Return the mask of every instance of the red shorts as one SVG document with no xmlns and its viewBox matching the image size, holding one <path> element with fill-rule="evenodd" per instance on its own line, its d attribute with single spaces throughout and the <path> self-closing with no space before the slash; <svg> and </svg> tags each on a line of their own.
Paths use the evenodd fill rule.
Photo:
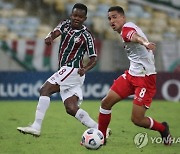
<svg viewBox="0 0 180 154">
<path fill-rule="evenodd" d="M 130 75 L 127 70 L 124 72 L 126 73 L 120 76 L 116 79 L 110 89 L 114 91 L 123 99 L 131 95 L 135 94 L 133 103 L 138 105 L 140 106 L 144 106 L 147 108 L 149 108 L 151 104 L 153 96 L 155 95 L 156 91 L 156 74 L 151 75 L 143 77 L 139 77 Z"/>
</svg>

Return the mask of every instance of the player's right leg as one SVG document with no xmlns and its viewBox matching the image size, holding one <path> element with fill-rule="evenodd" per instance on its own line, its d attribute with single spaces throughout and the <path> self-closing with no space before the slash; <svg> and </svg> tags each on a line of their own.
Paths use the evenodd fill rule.
<svg viewBox="0 0 180 154">
<path fill-rule="evenodd" d="M 112 90 L 110 90 L 103 100 L 102 99 L 101 106 L 99 112 L 98 124 L 98 128 L 103 134 L 106 141 L 106 139 L 108 126 L 110 122 L 111 118 L 111 109 L 113 105 L 117 103 L 117 102 L 121 100 L 120 96 L 115 92 Z"/>
<path fill-rule="evenodd" d="M 126 71 L 125 74 L 122 75 L 115 80 L 108 93 L 102 101 L 100 109 L 99 117 L 98 121 L 98 125 L 99 129 L 104 134 L 105 140 L 106 138 L 106 132 L 111 119 L 111 110 L 112 106 L 121 100 L 132 94 L 133 94 L 133 90 L 128 80 L 128 75 Z"/>
<path fill-rule="evenodd" d="M 29 134 L 37 137 L 40 136 L 42 123 L 43 120 L 50 103 L 50 95 L 59 91 L 59 85 L 53 84 L 49 83 L 51 82 L 46 81 L 43 85 L 40 90 L 40 95 L 38 103 L 36 110 L 35 117 L 35 119 L 32 125 L 25 127 L 17 127 L 17 130 L 22 133 L 25 134 Z"/>
</svg>

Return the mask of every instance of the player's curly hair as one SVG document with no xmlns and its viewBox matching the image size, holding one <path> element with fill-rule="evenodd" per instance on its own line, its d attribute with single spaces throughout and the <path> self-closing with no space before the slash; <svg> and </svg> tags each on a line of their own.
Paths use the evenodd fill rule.
<svg viewBox="0 0 180 154">
<path fill-rule="evenodd" d="M 73 10 L 76 8 L 79 9 L 84 10 L 86 15 L 87 15 L 87 6 L 81 3 L 76 3 L 73 7 L 72 11 Z"/>
</svg>

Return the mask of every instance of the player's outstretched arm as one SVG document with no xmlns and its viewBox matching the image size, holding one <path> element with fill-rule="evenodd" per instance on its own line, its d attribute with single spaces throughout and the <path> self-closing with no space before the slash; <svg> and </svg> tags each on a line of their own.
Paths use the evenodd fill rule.
<svg viewBox="0 0 180 154">
<path fill-rule="evenodd" d="M 61 35 L 61 34 L 59 30 L 55 30 L 51 32 L 46 36 L 45 41 L 46 46 L 47 45 L 51 45 L 54 39 Z"/>
<path fill-rule="evenodd" d="M 156 44 L 152 42 L 150 42 L 136 33 L 134 33 L 131 39 L 132 42 L 136 42 L 141 44 L 145 46 L 147 49 L 152 50 L 154 51 L 156 48 Z"/>
</svg>

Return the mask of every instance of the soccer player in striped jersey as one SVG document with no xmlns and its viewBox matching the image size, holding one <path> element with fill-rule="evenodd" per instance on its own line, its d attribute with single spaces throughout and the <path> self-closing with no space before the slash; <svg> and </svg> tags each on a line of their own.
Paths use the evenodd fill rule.
<svg viewBox="0 0 180 154">
<path fill-rule="evenodd" d="M 84 4 L 78 3 L 73 6 L 71 16 L 70 14 L 70 19 L 65 20 L 59 23 L 57 27 L 51 32 L 48 35 L 45 39 L 45 43 L 48 45 L 51 45 L 54 39 L 61 36 L 61 39 L 59 49 L 59 70 L 50 77 L 43 85 L 40 90 L 40 95 L 33 124 L 27 127 L 18 127 L 17 130 L 25 134 L 30 134 L 36 136 L 40 136 L 42 122 L 44 118 L 47 109 L 48 109 L 50 102 L 50 96 L 54 93 L 60 92 L 61 97 L 64 103 L 65 108 L 67 113 L 72 116 L 79 120 L 81 123 L 90 128 L 98 128 L 97 123 L 89 116 L 87 112 L 80 108 L 79 106 L 82 101 L 83 97 L 82 92 L 82 87 L 85 77 L 85 73 L 94 67 L 96 63 L 97 59 L 97 53 L 95 45 L 95 40 L 91 33 L 83 23 L 86 19 L 87 12 L 87 8 Z M 83 58 L 86 53 L 89 57 L 89 61 L 85 66 L 83 63 Z"/>
<path fill-rule="evenodd" d="M 165 145 L 171 144 L 171 136 L 169 131 L 169 127 L 166 121 L 161 123 L 157 121 L 150 117 L 145 116 L 146 111 L 151 106 L 152 99 L 156 92 L 156 75 L 153 50 L 155 50 L 155 43 L 149 42 L 145 35 L 142 31 L 138 26 L 131 22 L 126 22 L 125 14 L 123 9 L 119 6 L 114 6 L 109 8 L 108 13 L 108 17 L 109 23 L 113 30 L 119 33 L 122 38 L 124 45 L 125 50 L 127 53 L 128 58 L 130 62 L 130 66 L 128 70 L 124 74 L 120 76 L 115 80 L 108 93 L 102 101 L 99 114 L 98 125 L 99 128 L 103 133 L 106 138 L 106 130 L 109 124 L 111 119 L 111 115 L 112 107 L 118 102 L 130 95 L 134 94 L 133 106 L 132 111 L 131 119 L 134 124 L 140 127 L 148 128 L 152 130 L 158 131 L 160 133 Z"/>
</svg>

